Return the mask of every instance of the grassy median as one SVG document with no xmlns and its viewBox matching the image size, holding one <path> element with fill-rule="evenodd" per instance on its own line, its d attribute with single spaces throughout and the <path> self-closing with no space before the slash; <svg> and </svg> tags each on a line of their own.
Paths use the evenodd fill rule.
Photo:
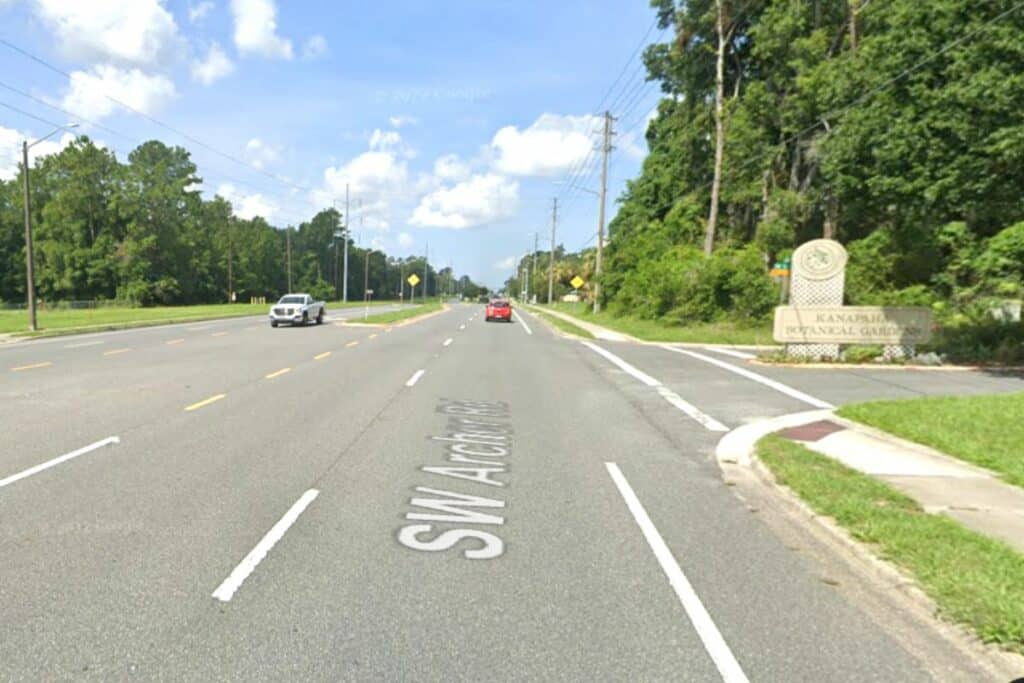
<svg viewBox="0 0 1024 683">
<path fill-rule="evenodd" d="M 353 319 L 352 322 L 370 324 L 386 324 L 393 323 L 441 310 L 443 307 L 441 303 L 437 301 L 433 301 L 423 304 L 419 304 L 409 308 L 372 315 L 364 319 L 362 318 Z"/>
<path fill-rule="evenodd" d="M 949 455 L 989 469 L 1000 474 L 1006 482 L 1024 487 L 1024 393 L 955 397 L 934 397 L 897 401 L 879 401 L 845 406 L 838 411 L 839 415 L 936 449 Z"/>
<path fill-rule="evenodd" d="M 793 442 L 779 437 L 767 437 L 758 444 L 758 455 L 774 474 L 779 483 L 789 487 L 818 513 L 832 518 L 855 538 L 870 545 L 881 557 L 908 571 L 937 605 L 943 617 L 970 626 L 984 642 L 998 644 L 1011 651 L 1024 652 L 1024 557 L 1006 544 L 971 531 L 949 518 L 924 512 L 916 502 L 885 484 Z"/>
<path fill-rule="evenodd" d="M 774 345 L 771 323 L 757 324 L 741 324 L 728 322 L 676 325 L 662 321 L 616 316 L 604 311 L 594 315 L 590 304 L 556 303 L 551 307 L 560 312 L 569 314 L 584 320 L 646 341 L 746 345 Z"/>
<path fill-rule="evenodd" d="M 248 316 L 265 315 L 273 302 L 268 300 L 268 304 L 252 304 L 244 303 L 177 306 L 133 307 L 107 307 L 72 309 L 40 309 L 37 314 L 38 332 L 33 333 L 28 330 L 28 315 L 26 310 L 0 310 L 0 333 L 12 333 L 19 336 L 51 336 L 178 323 L 197 322 L 206 320 Z M 327 304 L 328 309 L 345 308 L 364 306 L 364 302 L 331 302 Z M 388 305 L 395 302 L 385 301 L 375 301 L 370 306 Z"/>
</svg>

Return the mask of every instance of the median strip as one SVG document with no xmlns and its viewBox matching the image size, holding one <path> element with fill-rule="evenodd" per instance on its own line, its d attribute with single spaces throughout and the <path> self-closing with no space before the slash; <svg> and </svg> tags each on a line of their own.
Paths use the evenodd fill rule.
<svg viewBox="0 0 1024 683">
<path fill-rule="evenodd" d="M 226 397 L 226 394 L 219 394 L 193 404 L 186 407 L 184 411 L 193 411 L 201 408 L 211 404 L 220 400 Z"/>
<path fill-rule="evenodd" d="M 277 377 L 287 373 L 291 371 L 290 367 L 286 368 L 283 368 L 277 371 L 265 375 L 265 379 L 273 379 Z"/>
<path fill-rule="evenodd" d="M 29 364 L 31 365 L 17 366 L 9 369 L 13 372 L 19 372 L 28 370 L 48 367 L 54 364 L 51 362 L 39 362 L 41 363 Z"/>
<path fill-rule="evenodd" d="M 300 498 L 245 557 L 217 589 L 213 592 L 212 597 L 223 602 L 229 602 L 243 583 L 281 538 L 319 494 L 317 489 L 309 489 Z"/>
</svg>

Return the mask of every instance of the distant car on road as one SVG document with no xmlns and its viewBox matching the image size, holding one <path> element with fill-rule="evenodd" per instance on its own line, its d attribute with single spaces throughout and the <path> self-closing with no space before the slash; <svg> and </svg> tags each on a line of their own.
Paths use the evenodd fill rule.
<svg viewBox="0 0 1024 683">
<path fill-rule="evenodd" d="M 299 324 L 304 325 L 314 320 L 318 325 L 323 323 L 325 303 L 321 301 L 316 301 L 308 294 L 298 293 L 296 294 L 287 294 L 271 307 L 269 317 L 271 326 L 276 328 L 280 323 Z"/>
<path fill-rule="evenodd" d="M 503 320 L 510 323 L 512 319 L 512 308 L 509 301 L 501 299 L 496 299 L 488 303 L 486 310 L 485 319 L 488 322 L 495 320 Z"/>
</svg>

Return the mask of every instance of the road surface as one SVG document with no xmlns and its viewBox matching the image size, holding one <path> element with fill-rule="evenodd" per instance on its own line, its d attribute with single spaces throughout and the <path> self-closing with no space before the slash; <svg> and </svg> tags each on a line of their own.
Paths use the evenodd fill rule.
<svg viewBox="0 0 1024 683">
<path fill-rule="evenodd" d="M 981 680 L 986 673 L 800 530 L 780 513 L 750 504 L 725 483 L 711 454 L 725 430 L 762 418 L 867 398 L 1022 390 L 1018 377 L 955 372 L 823 371 L 760 368 L 722 351 L 566 339 L 527 313 L 511 324 L 484 323 L 482 306 L 454 305 L 451 310 L 403 327 L 375 328 L 333 325 L 279 330 L 252 319 L 162 327 L 19 344 L 0 350 L 0 679 L 191 680 L 491 680 L 856 681 Z"/>
</svg>

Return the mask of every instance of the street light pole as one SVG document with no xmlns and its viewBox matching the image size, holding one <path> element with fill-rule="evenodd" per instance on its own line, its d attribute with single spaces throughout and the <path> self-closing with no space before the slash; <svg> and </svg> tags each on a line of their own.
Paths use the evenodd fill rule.
<svg viewBox="0 0 1024 683">
<path fill-rule="evenodd" d="M 29 313 L 30 331 L 38 330 L 34 276 L 34 262 L 31 221 L 31 198 L 28 150 L 32 147 L 46 140 L 62 130 L 76 128 L 78 124 L 73 123 L 66 126 L 61 126 L 34 142 L 23 141 L 23 160 L 24 221 L 25 229 L 26 263 L 26 287 L 27 305 Z"/>
</svg>

